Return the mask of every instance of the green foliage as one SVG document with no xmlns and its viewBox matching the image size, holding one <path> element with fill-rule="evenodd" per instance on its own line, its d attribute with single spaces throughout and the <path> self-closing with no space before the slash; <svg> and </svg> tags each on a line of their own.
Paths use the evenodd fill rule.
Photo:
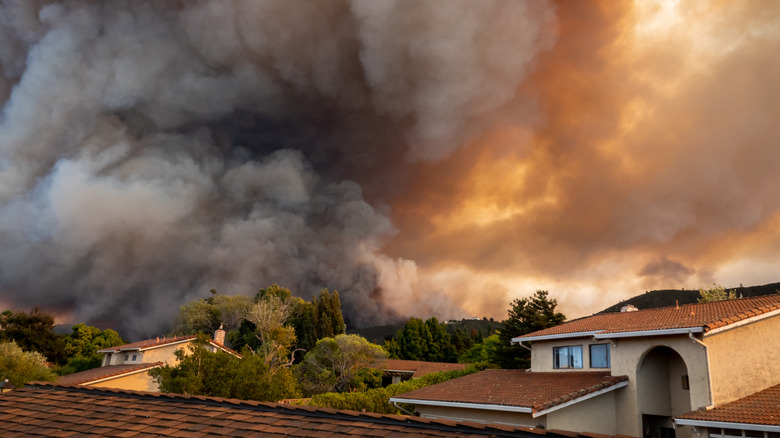
<svg viewBox="0 0 780 438">
<path fill-rule="evenodd" d="M 35 381 L 55 381 L 56 375 L 46 366 L 46 358 L 40 353 L 33 351 L 24 351 L 14 341 L 0 343 L 0 380 L 8 379 L 10 384 L 16 387 L 22 387 L 26 382 Z"/>
<path fill-rule="evenodd" d="M 191 354 L 187 354 L 182 350 L 178 350 L 176 354 L 180 362 L 175 366 L 168 365 L 153 369 L 148 373 L 157 380 L 163 392 L 264 401 L 276 401 L 286 398 L 293 398 L 299 396 L 296 383 L 289 368 L 282 367 L 272 372 L 262 357 L 247 351 L 242 359 L 221 351 L 214 353 L 208 351 L 205 347 L 209 339 L 204 336 L 198 338 L 189 348 Z"/>
<path fill-rule="evenodd" d="M 100 366 L 102 361 L 103 356 L 97 351 L 110 347 L 124 344 L 127 342 L 122 339 L 116 331 L 109 329 L 105 330 L 101 330 L 95 327 L 80 323 L 72 327 L 72 333 L 64 338 L 65 347 L 64 350 L 68 358 L 66 364 L 57 371 L 61 375 L 86 370 Z"/>
<path fill-rule="evenodd" d="M 508 312 L 508 317 L 499 333 L 500 346 L 489 360 L 505 369 L 521 369 L 530 367 L 530 352 L 518 345 L 511 345 L 511 339 L 515 337 L 558 325 L 564 322 L 566 318 L 563 314 L 555 311 L 557 304 L 556 299 L 548 299 L 548 291 L 537 290 L 535 294 L 528 298 L 514 299 Z"/>
<path fill-rule="evenodd" d="M 37 306 L 29 313 L 22 311 L 15 312 L 7 310 L 0 314 L 0 341 L 14 341 L 22 350 L 30 352 L 35 351 L 44 355 L 53 364 L 62 364 L 66 358 L 65 347 L 62 337 L 54 333 L 54 318 L 49 313 L 40 312 Z"/>
<path fill-rule="evenodd" d="M 698 298 L 698 303 L 703 303 L 727 300 L 736 299 L 737 295 L 735 290 L 726 290 L 723 286 L 713 283 L 713 288 L 706 290 L 702 288 L 699 288 L 699 292 L 700 298 Z"/>
<path fill-rule="evenodd" d="M 253 302 L 251 298 L 241 295 L 221 295 L 212 290 L 213 296 L 206 299 L 195 300 L 180 307 L 172 331 L 173 335 L 189 335 L 201 333 L 212 335 L 222 324 L 226 333 L 226 345 L 236 348 L 243 345 L 232 344 L 231 341 L 242 338 L 236 334 Z"/>
<path fill-rule="evenodd" d="M 322 289 L 318 298 L 314 296 L 312 300 L 313 314 L 313 323 L 315 328 L 317 339 L 329 337 L 333 337 L 340 334 L 344 334 L 346 329 L 342 313 L 338 291 L 334 291 L 332 295 L 327 289 Z"/>
<path fill-rule="evenodd" d="M 269 369 L 273 371 L 278 367 L 287 365 L 287 357 L 296 341 L 294 328 L 286 324 L 292 313 L 294 307 L 290 291 L 274 285 L 266 290 L 261 290 L 256 297 L 256 302 L 246 314 L 246 319 L 253 324 L 255 328 L 254 335 L 260 343 L 256 351 L 263 357 Z"/>
<path fill-rule="evenodd" d="M 455 362 L 457 358 L 457 352 L 452 342 L 451 335 L 447 332 L 445 324 L 440 324 L 437 319 L 434 317 L 424 321 L 418 318 L 410 318 L 398 332 L 392 342 L 388 341 L 385 345 L 391 357 L 399 359 L 438 362 Z"/>
<path fill-rule="evenodd" d="M 364 379 L 371 377 L 366 373 L 360 374 L 361 370 L 386 357 L 385 351 L 380 347 L 357 335 L 349 335 L 341 334 L 333 338 L 324 338 L 318 341 L 315 347 L 305 355 L 304 359 L 296 368 L 296 374 L 305 393 L 312 394 L 333 391 L 342 392 L 355 389 L 351 384 L 368 386 L 369 382 Z M 381 384 L 381 374 L 379 378 Z"/>
<path fill-rule="evenodd" d="M 459 358 L 459 362 L 464 363 L 473 363 L 490 362 L 492 358 L 496 357 L 500 348 L 502 345 L 498 334 L 494 334 L 484 339 L 481 343 L 476 344 L 471 348 L 462 354 Z"/>
<path fill-rule="evenodd" d="M 388 402 L 391 397 L 417 389 L 467 375 L 484 369 L 485 365 L 473 365 L 464 370 L 433 373 L 418 378 L 381 388 L 371 389 L 364 392 L 334 393 L 326 393 L 313 396 L 309 404 L 314 406 L 327 407 L 335 409 L 345 409 L 359 411 L 364 409 L 369 412 L 384 414 L 398 414 L 403 413 Z"/>
</svg>

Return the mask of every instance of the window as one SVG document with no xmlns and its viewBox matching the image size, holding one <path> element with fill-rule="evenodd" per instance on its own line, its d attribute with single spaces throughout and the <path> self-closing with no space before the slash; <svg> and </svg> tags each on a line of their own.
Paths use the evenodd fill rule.
<svg viewBox="0 0 780 438">
<path fill-rule="evenodd" d="M 583 368 L 582 353 L 582 346 L 567 346 L 565 347 L 554 347 L 554 368 L 557 369 L 577 368 L 579 369 Z"/>
<path fill-rule="evenodd" d="M 136 361 L 137 355 L 138 354 L 133 354 L 132 356 L 132 360 L 133 362 Z"/>
<path fill-rule="evenodd" d="M 129 358 L 129 354 L 125 354 L 124 360 L 127 361 L 128 361 Z"/>
<path fill-rule="evenodd" d="M 590 356 L 590 368 L 610 368 L 610 344 L 595 344 L 589 346 Z"/>
</svg>

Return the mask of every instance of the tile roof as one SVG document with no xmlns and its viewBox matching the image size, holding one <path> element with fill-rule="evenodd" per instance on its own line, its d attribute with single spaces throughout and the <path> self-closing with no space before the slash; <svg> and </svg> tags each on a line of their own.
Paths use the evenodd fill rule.
<svg viewBox="0 0 780 438">
<path fill-rule="evenodd" d="M 611 376 L 609 372 L 529 372 L 522 370 L 489 369 L 480 372 L 412 391 L 393 397 L 393 400 L 419 400 L 499 405 L 531 408 L 534 413 L 568 402 L 628 380 L 627 376 Z"/>
<path fill-rule="evenodd" d="M 110 347 L 97 351 L 100 353 L 117 353 L 121 351 L 142 351 L 177 343 L 181 343 L 195 339 L 198 335 L 190 335 L 186 336 L 179 336 L 150 339 L 122 345 Z M 240 357 L 240 354 L 218 342 L 213 339 L 209 339 L 210 343 L 222 349 L 227 352 Z"/>
<path fill-rule="evenodd" d="M 185 341 L 195 339 L 197 335 L 191 335 L 187 336 L 183 336 L 167 337 L 145 340 L 127 344 L 107 348 L 99 351 L 100 352 L 110 353 L 117 352 L 124 350 L 137 350 L 139 351 Z"/>
<path fill-rule="evenodd" d="M 720 422 L 780 426 L 780 384 L 743 398 L 709 410 L 694 411 L 678 417 L 679 419 L 696 420 L 710 422 Z"/>
<path fill-rule="evenodd" d="M 574 320 L 554 327 L 520 336 L 513 339 L 555 335 L 573 334 L 586 332 L 615 333 L 692 328 L 701 327 L 705 332 L 769 312 L 780 309 L 780 293 L 764 296 L 697 304 L 681 305 L 677 307 L 658 308 L 627 312 L 599 314 Z"/>
<path fill-rule="evenodd" d="M 415 378 L 429 374 L 442 371 L 462 370 L 468 367 L 469 364 L 433 362 L 393 359 L 387 359 L 374 365 L 389 374 L 395 373 L 404 374 L 410 374 Z"/>
<path fill-rule="evenodd" d="M 252 437 L 294 436 L 309 437 L 341 437 L 346 436 L 381 437 L 465 437 L 470 436 L 563 437 L 556 433 L 537 429 L 388 415 L 250 401 L 169 394 L 164 394 L 74 386 L 60 386 L 42 383 L 36 383 L 0 395 L 0 434 L 3 438 L 41 436 L 104 436 L 137 437 L 152 436 L 209 437 L 233 436 Z"/>
<path fill-rule="evenodd" d="M 162 365 L 162 362 L 157 362 L 153 363 L 131 364 L 104 366 L 62 376 L 57 379 L 57 383 L 63 385 L 78 385 L 111 377 L 119 377 L 126 374 L 148 369 Z"/>
</svg>

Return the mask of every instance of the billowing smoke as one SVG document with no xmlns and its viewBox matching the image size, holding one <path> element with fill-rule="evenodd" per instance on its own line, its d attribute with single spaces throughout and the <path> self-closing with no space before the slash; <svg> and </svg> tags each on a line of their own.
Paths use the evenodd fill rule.
<svg viewBox="0 0 780 438">
<path fill-rule="evenodd" d="M 408 315 L 458 317 L 462 301 L 453 300 L 433 283 L 420 280 L 414 254 L 386 256 L 382 246 L 399 231 L 391 220 L 391 206 L 416 184 L 416 175 L 432 163 L 441 163 L 509 118 L 521 125 L 532 124 L 537 114 L 533 96 L 517 97 L 540 54 L 552 48 L 556 37 L 556 7 L 546 2 L 482 1 L 337 1 L 300 3 L 286 1 L 15 1 L 0 3 L 0 252 L 0 300 L 6 305 L 71 309 L 74 320 L 109 321 L 130 337 L 157 334 L 166 329 L 178 306 L 215 288 L 224 293 L 250 293 L 276 282 L 306 299 L 323 287 L 339 289 L 350 326 L 386 323 Z"/>
</svg>

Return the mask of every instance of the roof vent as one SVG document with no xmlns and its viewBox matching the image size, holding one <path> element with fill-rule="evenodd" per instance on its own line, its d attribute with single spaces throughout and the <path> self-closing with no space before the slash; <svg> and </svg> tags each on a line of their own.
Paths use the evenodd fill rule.
<svg viewBox="0 0 780 438">
<path fill-rule="evenodd" d="M 629 304 L 625 305 L 626 306 L 621 307 L 621 312 L 631 312 L 638 311 L 639 309 L 633 305 Z"/>
</svg>

